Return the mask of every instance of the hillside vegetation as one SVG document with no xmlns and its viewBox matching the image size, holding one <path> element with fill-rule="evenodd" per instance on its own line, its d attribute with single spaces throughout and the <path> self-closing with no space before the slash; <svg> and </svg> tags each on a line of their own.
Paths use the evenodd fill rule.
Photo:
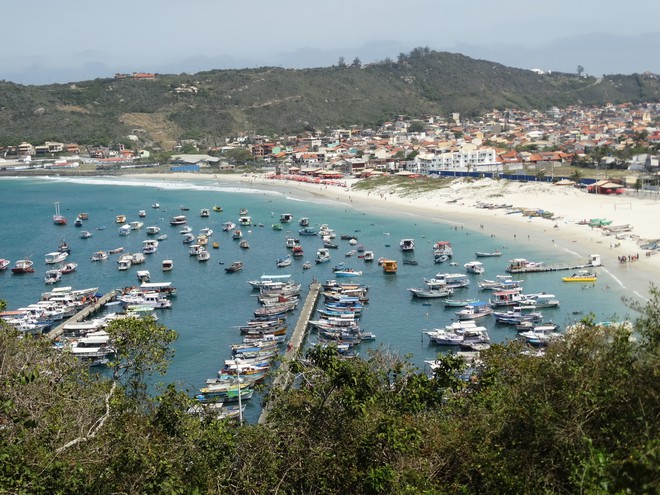
<svg viewBox="0 0 660 495">
<path fill-rule="evenodd" d="M 37 143 L 47 140 L 96 144 L 119 140 L 136 131 L 143 142 L 166 148 L 183 137 L 201 139 L 210 144 L 219 144 L 222 138 L 240 133 L 292 133 L 331 126 L 364 125 L 370 127 L 398 116 L 448 115 L 453 111 L 472 117 L 494 108 L 542 109 L 573 104 L 596 105 L 608 103 L 655 101 L 660 100 L 660 82 L 638 76 L 608 76 L 600 80 L 569 74 L 542 75 L 460 55 L 419 48 L 395 61 L 387 61 L 365 66 L 351 65 L 299 70 L 269 67 L 238 70 L 216 70 L 194 74 L 160 75 L 154 80 L 106 79 L 40 86 L 27 86 L 0 81 L 0 144 L 13 144 L 25 140 Z M 198 92 L 177 94 L 174 89 L 183 85 L 194 86 Z"/>
</svg>

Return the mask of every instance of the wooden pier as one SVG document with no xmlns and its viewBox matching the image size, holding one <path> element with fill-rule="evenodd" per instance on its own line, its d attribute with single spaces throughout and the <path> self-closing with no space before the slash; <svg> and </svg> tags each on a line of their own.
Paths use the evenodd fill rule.
<svg viewBox="0 0 660 495">
<path fill-rule="evenodd" d="M 301 310 L 300 315 L 294 330 L 290 338 L 280 366 L 280 371 L 271 384 L 271 388 L 276 388 L 285 389 L 290 385 L 291 377 L 288 367 L 288 363 L 296 357 L 301 347 L 307 332 L 311 316 L 316 306 L 321 289 L 321 285 L 317 282 L 313 282 L 310 286 L 308 295 Z M 268 413 L 268 405 L 262 409 L 258 422 L 261 424 L 265 423 Z"/>
<path fill-rule="evenodd" d="M 63 332 L 66 325 L 70 323 L 78 323 L 96 312 L 116 297 L 116 291 L 113 290 L 105 294 L 92 304 L 86 306 L 81 310 L 66 320 L 46 334 L 47 337 L 52 340 L 60 336 Z"/>
</svg>

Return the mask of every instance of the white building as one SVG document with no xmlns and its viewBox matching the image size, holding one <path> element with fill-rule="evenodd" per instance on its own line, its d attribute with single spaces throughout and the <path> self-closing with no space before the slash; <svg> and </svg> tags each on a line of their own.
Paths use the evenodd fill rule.
<svg viewBox="0 0 660 495">
<path fill-rule="evenodd" d="M 420 154 L 415 159 L 418 173 L 426 175 L 441 171 L 480 172 L 496 172 L 501 165 L 496 159 L 496 153 L 494 149 L 490 148 L 479 148 L 477 149 L 464 149 L 457 151 L 447 151 L 434 154 Z"/>
</svg>

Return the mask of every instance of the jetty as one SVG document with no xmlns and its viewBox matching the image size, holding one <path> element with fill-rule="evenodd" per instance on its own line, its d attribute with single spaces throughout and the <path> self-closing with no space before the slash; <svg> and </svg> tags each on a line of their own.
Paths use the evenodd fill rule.
<svg viewBox="0 0 660 495">
<path fill-rule="evenodd" d="M 307 332 L 311 316 L 314 311 L 317 304 L 321 288 L 321 284 L 315 281 L 309 285 L 309 292 L 302 308 L 296 325 L 287 345 L 280 367 L 280 371 L 274 379 L 271 385 L 271 389 L 279 388 L 284 389 L 290 385 L 291 379 L 288 363 L 295 359 L 301 347 Z M 262 410 L 258 422 L 261 424 L 265 423 L 269 411 L 269 407 L 267 404 Z"/>
<path fill-rule="evenodd" d="M 115 299 L 117 292 L 114 290 L 105 294 L 92 303 L 86 306 L 75 314 L 61 323 L 46 334 L 47 337 L 52 340 L 62 335 L 64 328 L 67 324 L 80 322 L 98 311 L 111 301 Z"/>
<path fill-rule="evenodd" d="M 600 255 L 592 254 L 586 263 L 575 265 L 545 265 L 541 263 L 529 262 L 524 259 L 511 260 L 509 266 L 505 267 L 505 272 L 518 274 L 521 273 L 536 273 L 573 270 L 588 269 L 602 266 L 600 258 Z"/>
</svg>

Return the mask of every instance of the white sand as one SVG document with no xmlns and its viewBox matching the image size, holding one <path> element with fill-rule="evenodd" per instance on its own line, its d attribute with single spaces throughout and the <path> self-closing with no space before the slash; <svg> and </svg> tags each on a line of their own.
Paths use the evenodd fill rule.
<svg viewBox="0 0 660 495">
<path fill-rule="evenodd" d="M 586 262 L 588 254 L 597 254 L 601 256 L 605 271 L 632 297 L 647 299 L 650 285 L 660 278 L 660 256 L 648 256 L 639 246 L 640 241 L 660 239 L 660 225 L 656 220 L 660 212 L 660 200 L 655 197 L 645 199 L 631 196 L 609 196 L 589 194 L 584 189 L 543 183 L 524 183 L 483 179 L 475 181 L 456 180 L 448 187 L 427 192 L 413 193 L 392 190 L 368 191 L 352 189 L 357 179 L 346 179 L 346 187 L 269 179 L 262 175 L 249 175 L 225 174 L 217 176 L 179 173 L 132 175 L 137 178 L 180 180 L 214 180 L 239 183 L 244 187 L 273 190 L 307 197 L 314 196 L 346 204 L 363 211 L 386 211 L 390 214 L 413 214 L 457 224 L 469 229 L 491 232 L 511 242 L 547 243 L 567 253 L 566 263 Z M 516 207 L 550 211 L 555 215 L 553 220 L 526 217 L 520 214 L 506 214 L 504 209 L 485 209 L 475 207 L 480 202 L 512 205 Z M 578 223 L 593 218 L 606 218 L 613 221 L 612 225 L 630 225 L 633 229 L 624 239 L 604 235 L 603 230 Z M 618 257 L 639 254 L 639 260 L 622 264 L 618 262 Z"/>
</svg>

